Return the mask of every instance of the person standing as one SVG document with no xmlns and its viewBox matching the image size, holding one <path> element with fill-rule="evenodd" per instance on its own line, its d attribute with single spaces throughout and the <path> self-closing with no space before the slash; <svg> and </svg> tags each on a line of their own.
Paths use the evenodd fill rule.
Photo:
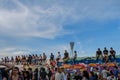
<svg viewBox="0 0 120 80">
<path fill-rule="evenodd" d="M 19 68 L 18 67 L 14 67 L 12 70 L 12 71 L 9 77 L 9 80 L 23 80 L 23 79 L 19 73 L 20 73 L 19 70 Z"/>
<path fill-rule="evenodd" d="M 58 68 L 56 73 L 55 74 L 55 80 L 64 80 L 64 76 L 63 76 L 61 68 Z"/>
<path fill-rule="evenodd" d="M 102 72 L 101 71 L 102 79 L 103 80 L 107 80 L 108 75 L 106 75 L 110 72 L 108 71 L 107 70 L 105 66 L 104 65 Z"/>
<path fill-rule="evenodd" d="M 47 71 L 46 73 L 45 68 L 41 68 L 40 71 L 40 80 L 47 80 Z"/>
<path fill-rule="evenodd" d="M 82 80 L 89 80 L 89 75 L 88 71 L 83 71 L 82 74 Z"/>
<path fill-rule="evenodd" d="M 48 74 L 47 72 L 48 78 L 48 80 L 51 80 L 52 74 L 52 72 L 50 68 L 48 68 Z"/>
<path fill-rule="evenodd" d="M 8 64 L 0 62 L 0 65 L 7 66 L 5 68 L 1 68 L 0 71 L 0 78 L 3 78 L 2 79 L 3 80 L 8 80 L 10 75 L 8 74 L 11 69 L 12 71 L 12 69 L 14 66 L 14 64 Z M 1 79 L 0 79 L 0 80 L 1 80 Z"/>
</svg>

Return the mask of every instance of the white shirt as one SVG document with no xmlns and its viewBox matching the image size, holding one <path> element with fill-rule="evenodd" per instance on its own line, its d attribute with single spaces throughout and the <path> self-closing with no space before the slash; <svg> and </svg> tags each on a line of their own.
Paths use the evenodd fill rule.
<svg viewBox="0 0 120 80">
<path fill-rule="evenodd" d="M 67 80 L 67 76 L 63 71 L 62 74 L 64 79 L 62 80 Z"/>
<path fill-rule="evenodd" d="M 113 79 L 110 75 L 108 78 L 107 76 L 107 80 L 116 80 L 115 76 Z"/>
<path fill-rule="evenodd" d="M 63 74 L 61 73 L 56 72 L 55 75 L 55 80 L 64 80 Z"/>
<path fill-rule="evenodd" d="M 107 72 L 109 71 L 105 70 L 102 70 L 102 74 L 103 78 L 107 78 Z"/>
<path fill-rule="evenodd" d="M 58 53 L 57 58 L 61 59 L 61 55 L 59 54 Z"/>
</svg>

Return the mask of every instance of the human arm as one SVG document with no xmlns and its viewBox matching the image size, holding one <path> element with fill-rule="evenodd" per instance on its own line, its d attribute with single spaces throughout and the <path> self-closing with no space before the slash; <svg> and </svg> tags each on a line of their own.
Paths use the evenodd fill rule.
<svg viewBox="0 0 120 80">
<path fill-rule="evenodd" d="M 1 65 L 6 67 L 5 70 L 9 70 L 13 68 L 14 66 L 14 64 L 8 64 L 0 62 L 0 66 Z"/>
</svg>

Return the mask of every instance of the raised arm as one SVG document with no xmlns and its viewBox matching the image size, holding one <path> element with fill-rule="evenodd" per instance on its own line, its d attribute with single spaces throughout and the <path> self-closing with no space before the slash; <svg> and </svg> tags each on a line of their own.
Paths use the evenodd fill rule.
<svg viewBox="0 0 120 80">
<path fill-rule="evenodd" d="M 14 66 L 14 64 L 8 64 L 0 62 L 0 65 L 5 66 L 6 66 L 5 70 L 9 70 L 13 68 Z"/>
</svg>

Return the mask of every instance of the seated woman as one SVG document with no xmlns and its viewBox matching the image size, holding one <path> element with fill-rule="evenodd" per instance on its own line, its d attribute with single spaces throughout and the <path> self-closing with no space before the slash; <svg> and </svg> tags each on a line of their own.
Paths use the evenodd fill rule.
<svg viewBox="0 0 120 80">
<path fill-rule="evenodd" d="M 66 49 L 65 51 L 63 59 L 63 62 L 66 63 L 67 63 L 67 62 L 69 59 L 69 54 Z"/>
</svg>

